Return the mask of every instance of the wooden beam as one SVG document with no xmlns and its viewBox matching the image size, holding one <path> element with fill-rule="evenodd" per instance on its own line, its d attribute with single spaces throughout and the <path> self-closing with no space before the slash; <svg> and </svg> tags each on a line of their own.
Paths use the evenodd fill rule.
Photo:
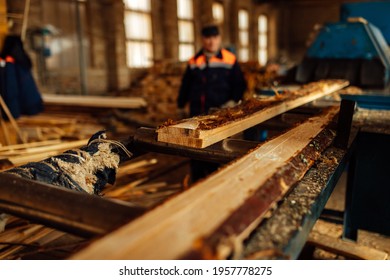
<svg viewBox="0 0 390 280">
<path fill-rule="evenodd" d="M 139 128 L 135 134 L 133 144 L 134 148 L 132 149 L 142 150 L 146 152 L 154 152 L 163 153 L 185 157 L 198 160 L 211 162 L 226 163 L 244 155 L 250 150 L 258 146 L 259 142 L 236 139 L 226 139 L 204 149 L 200 149 L 189 147 L 184 148 L 179 145 L 156 141 L 157 135 L 154 129 L 148 128 Z"/>
<path fill-rule="evenodd" d="M 6 151 L 0 151 L 0 162 L 6 160 L 10 162 L 15 166 L 21 165 L 30 162 L 39 161 L 49 157 L 57 155 L 67 150 L 71 149 L 78 148 L 87 144 L 89 139 L 82 139 L 84 140 L 71 141 L 45 146 L 34 147 L 17 150 L 17 154 L 12 155 L 8 155 Z"/>
<path fill-rule="evenodd" d="M 0 49 L 4 48 L 3 47 L 3 43 L 5 38 L 8 33 L 8 29 L 7 10 L 7 1 L 5 0 L 0 0 Z"/>
<path fill-rule="evenodd" d="M 143 98 L 139 97 L 118 97 L 96 96 L 84 96 L 50 95 L 43 95 L 43 100 L 45 104 L 54 105 L 72 106 L 83 107 L 113 108 L 132 109 L 141 108 L 147 106 L 146 102 Z"/>
<path fill-rule="evenodd" d="M 290 92 L 261 101 L 255 101 L 253 105 L 239 105 L 235 108 L 231 109 L 226 109 L 211 115 L 195 117 L 177 124 L 164 126 L 158 129 L 158 141 L 197 148 L 203 148 L 220 141 L 251 127 L 287 111 L 305 104 L 348 86 L 348 82 L 343 80 L 326 80 L 324 81 L 316 82 L 309 84 L 294 92 Z M 247 112 L 247 107 L 252 107 L 255 106 L 260 108 L 254 112 Z M 203 128 L 206 126 L 210 128 Z"/>
<path fill-rule="evenodd" d="M 27 141 L 24 136 L 23 136 L 17 123 L 15 119 L 10 111 L 3 98 L 0 95 L 0 104 L 2 109 L 5 113 L 10 123 L 16 132 L 22 142 L 23 143 L 27 143 Z"/>
<path fill-rule="evenodd" d="M 89 237 L 103 234 L 113 230 L 144 213 L 144 209 L 129 204 L 121 201 L 115 201 L 108 199 L 103 199 L 98 196 L 78 192 L 73 190 L 62 188 L 44 183 L 23 178 L 10 174 L 0 172 L 0 211 L 7 213 L 49 226 L 54 228 L 75 234 Z"/>
<path fill-rule="evenodd" d="M 23 144 L 19 144 L 3 146 L 0 147 L 0 153 L 4 151 L 14 151 L 18 150 L 23 149 L 34 147 L 39 147 L 51 145 L 56 144 L 60 144 L 61 142 L 61 140 L 57 139 L 55 140 L 50 140 L 35 142 L 27 143 Z"/>
<path fill-rule="evenodd" d="M 236 161 L 220 170 L 181 194 L 173 198 L 134 221 L 93 243 L 88 247 L 73 256 L 73 259 L 168 259 L 191 258 L 225 258 L 241 246 L 243 241 L 260 222 L 264 216 L 304 174 L 320 156 L 323 149 L 331 143 L 334 135 L 324 128 L 333 119 L 337 112 L 338 108 L 332 108 L 316 117 L 312 118 L 282 135 L 262 145 Z"/>
<path fill-rule="evenodd" d="M 309 237 L 308 243 L 313 246 L 317 247 L 329 252 L 344 256 L 348 258 L 363 260 L 386 260 L 388 255 L 387 253 L 373 248 L 361 245 L 355 242 L 342 240 L 342 239 L 333 237 L 315 232 L 312 232 Z"/>
</svg>

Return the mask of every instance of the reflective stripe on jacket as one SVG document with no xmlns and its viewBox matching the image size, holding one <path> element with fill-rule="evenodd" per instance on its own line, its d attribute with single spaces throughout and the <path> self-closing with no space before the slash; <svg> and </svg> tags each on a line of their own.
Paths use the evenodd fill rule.
<svg viewBox="0 0 390 280">
<path fill-rule="evenodd" d="M 215 107 L 219 107 L 230 100 L 237 101 L 241 99 L 246 88 L 246 83 L 242 72 L 234 54 L 222 48 L 217 54 L 208 60 L 202 50 L 189 60 L 187 68 L 183 77 L 178 99 L 178 107 L 183 108 L 188 101 L 190 104 L 190 112 L 191 116 L 203 114 L 207 113 L 210 108 Z"/>
</svg>

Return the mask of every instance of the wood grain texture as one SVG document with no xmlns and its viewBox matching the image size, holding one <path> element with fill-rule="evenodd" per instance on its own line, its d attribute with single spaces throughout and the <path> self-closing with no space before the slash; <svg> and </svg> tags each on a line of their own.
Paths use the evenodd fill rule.
<svg viewBox="0 0 390 280">
<path fill-rule="evenodd" d="M 388 255 L 387 253 L 370 247 L 364 246 L 352 241 L 347 241 L 337 238 L 315 232 L 312 232 L 309 237 L 308 243 L 313 246 L 320 248 L 324 250 L 347 257 L 347 258 L 363 260 L 386 260 Z"/>
<path fill-rule="evenodd" d="M 59 105 L 89 107 L 112 108 L 116 108 L 131 109 L 144 107 L 148 104 L 146 102 L 143 98 L 137 97 L 117 97 L 95 96 L 77 96 L 55 95 L 43 95 L 43 100 L 45 104 L 55 105 Z"/>
<path fill-rule="evenodd" d="M 201 251 L 205 241 L 215 247 L 211 249 L 220 248 L 218 241 L 210 239 L 225 224 L 229 225 L 229 219 L 234 219 L 237 212 L 243 210 L 258 190 L 265 186 L 277 174 L 286 166 L 294 167 L 292 160 L 300 159 L 300 152 L 307 147 L 315 149 L 315 145 L 311 141 L 324 130 L 325 126 L 332 120 L 339 108 L 333 108 L 318 116 L 313 118 L 255 149 L 246 155 L 200 182 L 187 191 L 173 198 L 134 221 L 93 243 L 88 247 L 73 256 L 73 259 L 175 259 L 184 258 L 193 251 Z M 232 235 L 241 236 L 247 234 L 250 229 L 260 222 L 260 216 L 252 215 L 250 219 L 246 220 L 243 228 L 237 229 Z M 277 198 L 291 187 L 285 183 L 283 178 L 279 178 L 276 194 Z M 233 247 L 222 246 L 221 250 L 211 257 L 223 257 Z M 274 201 L 268 201 L 269 209 L 274 205 Z M 308 162 L 301 160 L 305 165 L 310 166 Z M 297 181 L 303 174 L 294 177 Z M 221 239 L 230 238 L 222 234 Z M 263 209 L 261 216 L 268 210 Z M 267 188 L 272 187 L 271 183 Z"/>
<path fill-rule="evenodd" d="M 16 166 L 36 161 L 40 161 L 51 156 L 57 155 L 67 150 L 72 149 L 78 148 L 87 144 L 89 139 L 82 139 L 84 140 L 71 141 L 59 143 L 54 144 L 45 146 L 31 147 L 17 150 L 13 152 L 6 151 L 0 151 L 0 160 L 8 160 L 15 166 Z"/>
<path fill-rule="evenodd" d="M 211 122 L 219 116 L 215 115 L 198 116 L 180 123 L 161 127 L 157 130 L 158 136 L 158 141 L 197 148 L 202 148 L 207 147 L 213 144 L 243 131 L 253 126 L 285 112 L 315 100 L 343 88 L 348 85 L 348 81 L 338 80 L 330 80 L 317 82 L 307 85 L 309 87 L 303 87 L 288 98 L 284 99 L 279 99 L 282 97 L 274 97 L 266 100 L 271 104 L 250 115 L 243 112 L 233 112 L 233 114 L 242 115 L 242 117 L 233 121 L 228 120 L 214 128 L 210 129 L 203 129 L 199 128 L 200 124 L 205 121 Z"/>
</svg>

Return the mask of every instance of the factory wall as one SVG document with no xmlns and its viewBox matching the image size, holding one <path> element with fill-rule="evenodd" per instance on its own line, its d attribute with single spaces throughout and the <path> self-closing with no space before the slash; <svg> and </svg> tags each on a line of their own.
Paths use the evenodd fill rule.
<svg viewBox="0 0 390 280">
<path fill-rule="evenodd" d="M 327 22 L 335 22 L 339 20 L 340 14 L 340 7 L 342 3 L 353 2 L 367 2 L 367 0 L 284 0 L 276 2 L 276 8 L 280 13 L 278 29 L 278 45 L 279 53 L 287 57 L 291 60 L 297 63 L 301 60 L 309 44 L 315 35 L 314 31 L 315 27 Z"/>
<path fill-rule="evenodd" d="M 257 49 L 258 45 L 257 34 L 257 19 L 260 14 L 266 14 L 269 18 L 269 53 L 272 58 L 277 55 L 277 38 L 276 34 L 277 22 L 277 11 L 270 4 L 255 5 L 252 0 L 221 0 L 217 1 L 224 5 L 225 19 L 220 28 L 222 32 L 222 43 L 224 47 L 232 46 L 236 48 L 238 44 L 238 10 L 243 8 L 249 11 L 250 29 L 250 35 L 249 39 L 250 43 L 250 60 L 257 60 Z M 177 8 L 176 4 L 176 0 L 152 0 L 153 33 L 154 49 L 154 59 L 159 60 L 164 59 L 174 61 L 178 61 L 178 19 L 176 13 Z M 194 0 L 195 50 L 201 49 L 201 40 L 200 31 L 202 26 L 213 23 L 212 8 L 213 0 Z"/>
<path fill-rule="evenodd" d="M 28 21 L 28 35 L 24 46 L 32 58 L 34 65 L 34 74 L 42 91 L 66 94 L 80 94 L 83 80 L 80 74 L 82 70 L 79 65 L 85 65 L 85 84 L 88 94 L 107 94 L 128 88 L 146 69 L 135 69 L 127 67 L 126 60 L 126 41 L 124 23 L 124 5 L 122 0 L 97 0 L 79 1 L 67 0 L 31 0 L 31 5 Z M 278 26 L 278 12 L 275 5 L 267 4 L 256 4 L 251 0 L 218 0 L 224 7 L 225 19 L 221 27 L 223 35 L 223 46 L 236 48 L 238 43 L 238 9 L 243 8 L 249 12 L 250 25 L 249 30 L 249 59 L 256 61 L 258 44 L 257 21 L 259 15 L 264 14 L 268 16 L 269 22 L 268 57 L 272 59 L 278 56 L 278 46 L 280 37 L 277 32 Z M 153 53 L 155 61 L 164 61 L 178 62 L 178 25 L 176 0 L 152 0 L 152 8 Z M 195 50 L 201 47 L 200 29 L 206 24 L 213 22 L 212 9 L 213 0 L 194 0 Z M 48 56 L 42 57 L 36 47 L 37 35 L 33 41 L 32 31 L 47 27 L 55 33 L 44 36 L 45 45 L 49 50 Z M 24 0 L 7 0 L 8 12 L 19 13 L 23 10 Z M 10 29 L 11 33 L 20 34 L 21 23 L 15 20 L 13 25 Z M 79 30 L 81 37 L 77 37 Z"/>
<path fill-rule="evenodd" d="M 48 92 L 66 94 L 80 94 L 82 90 L 81 65 L 85 66 L 85 80 L 88 94 L 107 94 L 107 92 L 128 88 L 130 83 L 129 70 L 126 64 L 126 55 L 123 19 L 123 1 L 103 1 L 93 0 L 81 2 L 66 0 L 31 0 L 26 40 L 24 45 L 32 59 L 34 66 L 33 72 L 42 92 Z M 7 0 L 8 12 L 17 13 L 23 12 L 24 0 Z M 20 34 L 21 30 L 21 21 L 15 20 L 13 25 L 10 29 L 11 33 Z M 40 43 L 41 37 L 48 52 L 42 59 L 41 51 L 42 47 L 37 47 Z M 43 36 L 37 35 L 39 29 L 52 32 Z M 79 30 L 81 37 L 77 37 Z"/>
</svg>

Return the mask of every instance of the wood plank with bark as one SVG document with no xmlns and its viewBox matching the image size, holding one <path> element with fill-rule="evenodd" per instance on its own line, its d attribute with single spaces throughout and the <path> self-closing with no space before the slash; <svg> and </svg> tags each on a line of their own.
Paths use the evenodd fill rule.
<svg viewBox="0 0 390 280">
<path fill-rule="evenodd" d="M 72 259 L 164 259 L 213 258 L 222 259 L 240 250 L 243 241 L 293 185 L 304 176 L 306 172 L 319 157 L 324 149 L 329 146 L 334 138 L 334 133 L 326 127 L 333 119 L 338 112 L 338 108 L 331 108 L 280 136 L 263 144 L 246 155 L 221 169 L 212 175 L 195 185 L 190 189 L 152 210 L 141 217 L 98 240 L 73 256 Z"/>
<path fill-rule="evenodd" d="M 322 80 L 324 81 L 315 82 L 308 84 L 295 91 L 288 91 L 282 94 L 266 99 L 252 99 L 245 101 L 236 107 L 223 109 L 216 112 L 216 113 L 204 116 L 198 116 L 184 120 L 178 123 L 168 122 L 157 129 L 158 137 L 158 141 L 186 146 L 188 147 L 201 148 L 207 147 L 213 144 L 243 131 L 253 126 L 285 112 L 327 95 L 348 86 L 348 81 L 340 80 Z"/>
</svg>

